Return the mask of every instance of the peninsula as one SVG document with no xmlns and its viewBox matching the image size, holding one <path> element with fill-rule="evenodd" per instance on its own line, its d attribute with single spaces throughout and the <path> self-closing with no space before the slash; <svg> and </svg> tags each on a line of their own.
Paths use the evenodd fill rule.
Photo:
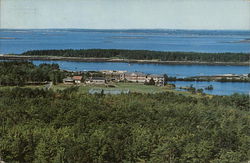
<svg viewBox="0 0 250 163">
<path fill-rule="evenodd" d="M 247 53 L 207 53 L 185 52 L 165 52 L 159 51 L 137 50 L 130 50 L 108 49 L 83 49 L 77 50 L 68 49 L 64 50 L 38 50 L 28 51 L 21 54 L 10 54 L 0 55 L 0 59 L 15 60 L 64 60 L 71 61 L 94 62 L 120 62 L 143 63 L 148 63 L 171 64 L 196 64 L 219 65 L 249 65 L 250 59 L 250 55 Z"/>
</svg>

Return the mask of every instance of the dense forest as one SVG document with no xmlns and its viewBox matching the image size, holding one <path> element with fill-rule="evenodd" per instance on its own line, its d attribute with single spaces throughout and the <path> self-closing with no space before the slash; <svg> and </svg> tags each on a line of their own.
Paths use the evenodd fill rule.
<svg viewBox="0 0 250 163">
<path fill-rule="evenodd" d="M 127 59 L 150 60 L 155 59 L 163 61 L 187 61 L 210 62 L 246 62 L 250 61 L 250 55 L 245 53 L 207 53 L 185 52 L 163 52 L 157 51 L 137 50 L 133 50 L 99 49 L 84 49 L 78 50 L 68 49 L 66 50 L 38 50 L 28 51 L 24 53 L 21 54 L 23 55 L 38 56 L 52 56 L 75 57 L 83 57 L 87 58 L 91 57 L 98 58 L 114 58 Z"/>
<path fill-rule="evenodd" d="M 138 94 L 134 93 L 117 95 L 106 95 L 98 94 L 92 95 L 79 93 L 77 87 L 74 87 L 58 91 L 23 88 L 16 87 L 11 89 L 0 89 L 0 158 L 7 162 L 63 162 L 67 163 L 74 162 L 78 163 L 89 162 L 105 162 L 109 163 L 116 162 L 150 162 L 154 163 L 169 162 L 230 163 L 242 162 L 250 160 L 250 134 L 249 126 L 250 122 L 249 105 L 249 95 L 243 95 L 203 97 L 198 98 L 171 93 L 149 94 Z"/>
<path fill-rule="evenodd" d="M 63 162 L 67 163 L 74 162 L 105 162 L 109 163 L 124 162 L 205 162 L 219 163 L 224 162 L 242 162 L 250 160 L 249 148 L 250 138 L 249 128 L 250 120 L 249 108 L 250 104 L 249 96 L 236 94 L 231 96 L 191 97 L 168 92 L 155 94 L 147 94 L 133 93 L 117 95 L 91 94 L 81 93 L 76 86 L 61 90 L 51 90 L 0 86 L 0 161 L 13 162 Z M 58 64 L 43 64 L 36 66 L 29 62 L 15 61 L 13 62 L 0 62 L 0 85 L 14 85 L 21 86 L 30 82 L 40 82 L 49 81 L 60 82 L 65 73 L 60 70 Z"/>
<path fill-rule="evenodd" d="M 10 62 L 0 62 L 0 85 L 17 85 L 21 86 L 29 83 L 36 82 L 36 83 L 48 81 L 52 81 L 55 83 L 63 82 L 62 81 L 65 73 L 64 73 L 59 69 L 59 65 L 55 64 L 41 64 L 38 66 L 36 66 L 30 62 L 20 61 L 14 61 Z"/>
</svg>

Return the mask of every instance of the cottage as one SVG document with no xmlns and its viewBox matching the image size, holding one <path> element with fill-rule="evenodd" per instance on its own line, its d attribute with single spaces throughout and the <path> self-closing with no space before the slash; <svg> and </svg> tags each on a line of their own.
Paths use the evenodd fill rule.
<svg viewBox="0 0 250 163">
<path fill-rule="evenodd" d="M 103 71 L 99 71 L 102 72 L 104 74 L 107 81 L 115 81 L 113 82 L 118 81 L 116 82 L 120 81 L 120 75 L 128 71 L 122 71 L 108 70 L 101 70 Z"/>
<path fill-rule="evenodd" d="M 70 77 L 66 77 L 68 78 L 64 78 L 63 81 L 64 84 L 74 84 L 74 80 Z"/>
<path fill-rule="evenodd" d="M 127 72 L 127 71 L 113 70 L 102 70 L 99 72 L 101 72 L 106 75 L 117 75 Z"/>
<path fill-rule="evenodd" d="M 102 77 L 93 77 L 91 80 L 93 84 L 105 84 L 106 83 L 106 79 Z"/>
<path fill-rule="evenodd" d="M 132 82 L 138 82 L 143 83 L 145 82 L 147 77 L 146 74 L 139 72 L 134 72 L 130 73 L 132 72 L 126 72 L 128 73 L 124 73 L 120 75 L 120 79 L 123 80 L 129 81 Z"/>
<path fill-rule="evenodd" d="M 82 80 L 82 76 L 73 76 L 72 78 L 76 84 L 80 84 Z"/>
<path fill-rule="evenodd" d="M 163 75 L 151 74 L 152 75 L 148 75 L 146 81 L 147 82 L 149 82 L 151 78 L 154 80 L 155 84 L 160 86 L 164 85 L 164 76 Z"/>
</svg>

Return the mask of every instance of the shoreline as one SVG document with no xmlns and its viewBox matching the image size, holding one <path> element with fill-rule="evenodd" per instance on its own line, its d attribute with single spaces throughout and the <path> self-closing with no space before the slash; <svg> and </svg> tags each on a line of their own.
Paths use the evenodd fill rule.
<svg viewBox="0 0 250 163">
<path fill-rule="evenodd" d="M 0 60 L 38 60 L 57 61 L 69 61 L 88 62 L 120 62 L 131 63 L 150 64 L 164 64 L 183 65 L 219 65 L 238 66 L 249 66 L 250 64 L 249 62 L 208 62 L 190 61 L 170 61 L 150 60 L 146 60 L 126 59 L 122 59 L 102 58 L 92 58 L 72 57 L 68 57 L 48 56 L 27 56 L 23 55 L 21 56 L 17 55 L 13 55 L 1 54 L 0 56 Z"/>
</svg>

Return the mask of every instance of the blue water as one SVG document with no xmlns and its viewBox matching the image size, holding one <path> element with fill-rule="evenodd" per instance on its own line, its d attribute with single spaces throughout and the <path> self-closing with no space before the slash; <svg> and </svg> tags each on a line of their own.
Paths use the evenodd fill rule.
<svg viewBox="0 0 250 163">
<path fill-rule="evenodd" d="M 52 29 L 28 30 L 0 29 L 0 54 L 5 54 L 14 53 L 19 54 L 29 50 L 52 49 L 89 49 L 93 48 L 112 49 L 136 49 L 147 50 L 170 51 L 209 52 L 239 52 L 250 53 L 250 30 L 246 31 L 219 31 L 197 30 L 95 30 L 73 29 Z M 249 66 L 219 66 L 197 65 L 173 65 L 151 64 L 137 64 L 101 62 L 79 62 L 53 61 L 32 61 L 36 64 L 45 63 L 58 63 L 62 69 L 75 71 L 104 70 L 126 70 L 131 72 L 138 71 L 150 74 L 168 74 L 169 76 L 184 77 L 203 75 L 212 75 L 232 73 L 239 74 L 243 74 L 250 73 Z M 215 89 L 208 93 L 222 95 L 228 95 L 236 92 L 241 93 L 249 93 L 250 87 L 249 83 L 221 83 L 215 82 L 214 85 Z M 209 83 L 203 82 L 177 82 L 176 86 L 186 86 L 192 83 L 197 88 L 210 85 Z"/>
<path fill-rule="evenodd" d="M 44 61 L 38 60 L 40 61 L 31 61 L 36 65 L 43 63 L 55 63 L 59 64 L 60 68 L 62 69 L 74 71 L 80 71 L 103 70 L 125 70 L 131 72 L 137 71 L 146 73 L 147 74 L 166 74 L 170 76 L 185 77 L 200 75 L 212 75 L 232 73 L 239 74 L 243 74 L 250 73 L 250 70 L 248 66 L 220 66 L 198 65 L 175 65 L 153 64 L 136 64 L 108 62 L 83 62 L 61 61 Z M 175 82 L 170 82 L 176 84 L 177 87 L 184 86 L 190 86 L 191 83 L 196 88 L 204 88 L 212 84 L 215 90 L 205 90 L 205 93 L 211 94 L 222 95 L 230 95 L 234 93 L 240 93 L 249 94 L 250 88 L 250 83 L 234 82 L 194 82 L 179 81 Z"/>
<path fill-rule="evenodd" d="M 201 75 L 210 75 L 227 74 L 231 73 L 238 74 L 245 74 L 250 73 L 250 67 L 248 66 L 236 66 L 214 65 L 177 65 L 155 64 L 143 64 L 133 63 L 111 62 L 84 62 L 62 61 L 44 61 L 38 60 L 40 61 L 31 61 L 35 64 L 38 65 L 42 63 L 55 63 L 59 64 L 60 68 L 62 69 L 74 71 L 80 71 L 103 70 L 123 70 L 131 72 L 136 72 L 134 71 L 142 72 L 148 74 L 167 74 L 170 76 L 183 77 L 187 77 Z"/>
<path fill-rule="evenodd" d="M 250 96 L 250 83 L 234 82 L 202 82 L 180 81 L 177 81 L 173 82 L 169 82 L 175 84 L 177 88 L 182 87 L 186 87 L 191 85 L 192 83 L 194 88 L 195 87 L 196 89 L 200 89 L 200 88 L 204 89 L 204 93 L 216 95 L 230 95 L 236 93 L 245 94 L 249 94 Z M 205 88 L 209 86 L 209 85 L 213 85 L 214 90 L 205 90 Z"/>
<path fill-rule="evenodd" d="M 138 49 L 147 50 L 170 51 L 182 51 L 205 52 L 241 52 L 250 53 L 250 41 L 243 41 L 250 38 L 250 31 L 217 31 L 195 30 L 95 30 L 73 29 L 52 29 L 30 30 L 22 30 L 0 29 L 0 54 L 13 53 L 21 53 L 29 50 L 48 49 L 88 49 L 92 48 L 115 49 Z M 5 39 L 7 38 L 13 38 L 11 39 Z"/>
</svg>

